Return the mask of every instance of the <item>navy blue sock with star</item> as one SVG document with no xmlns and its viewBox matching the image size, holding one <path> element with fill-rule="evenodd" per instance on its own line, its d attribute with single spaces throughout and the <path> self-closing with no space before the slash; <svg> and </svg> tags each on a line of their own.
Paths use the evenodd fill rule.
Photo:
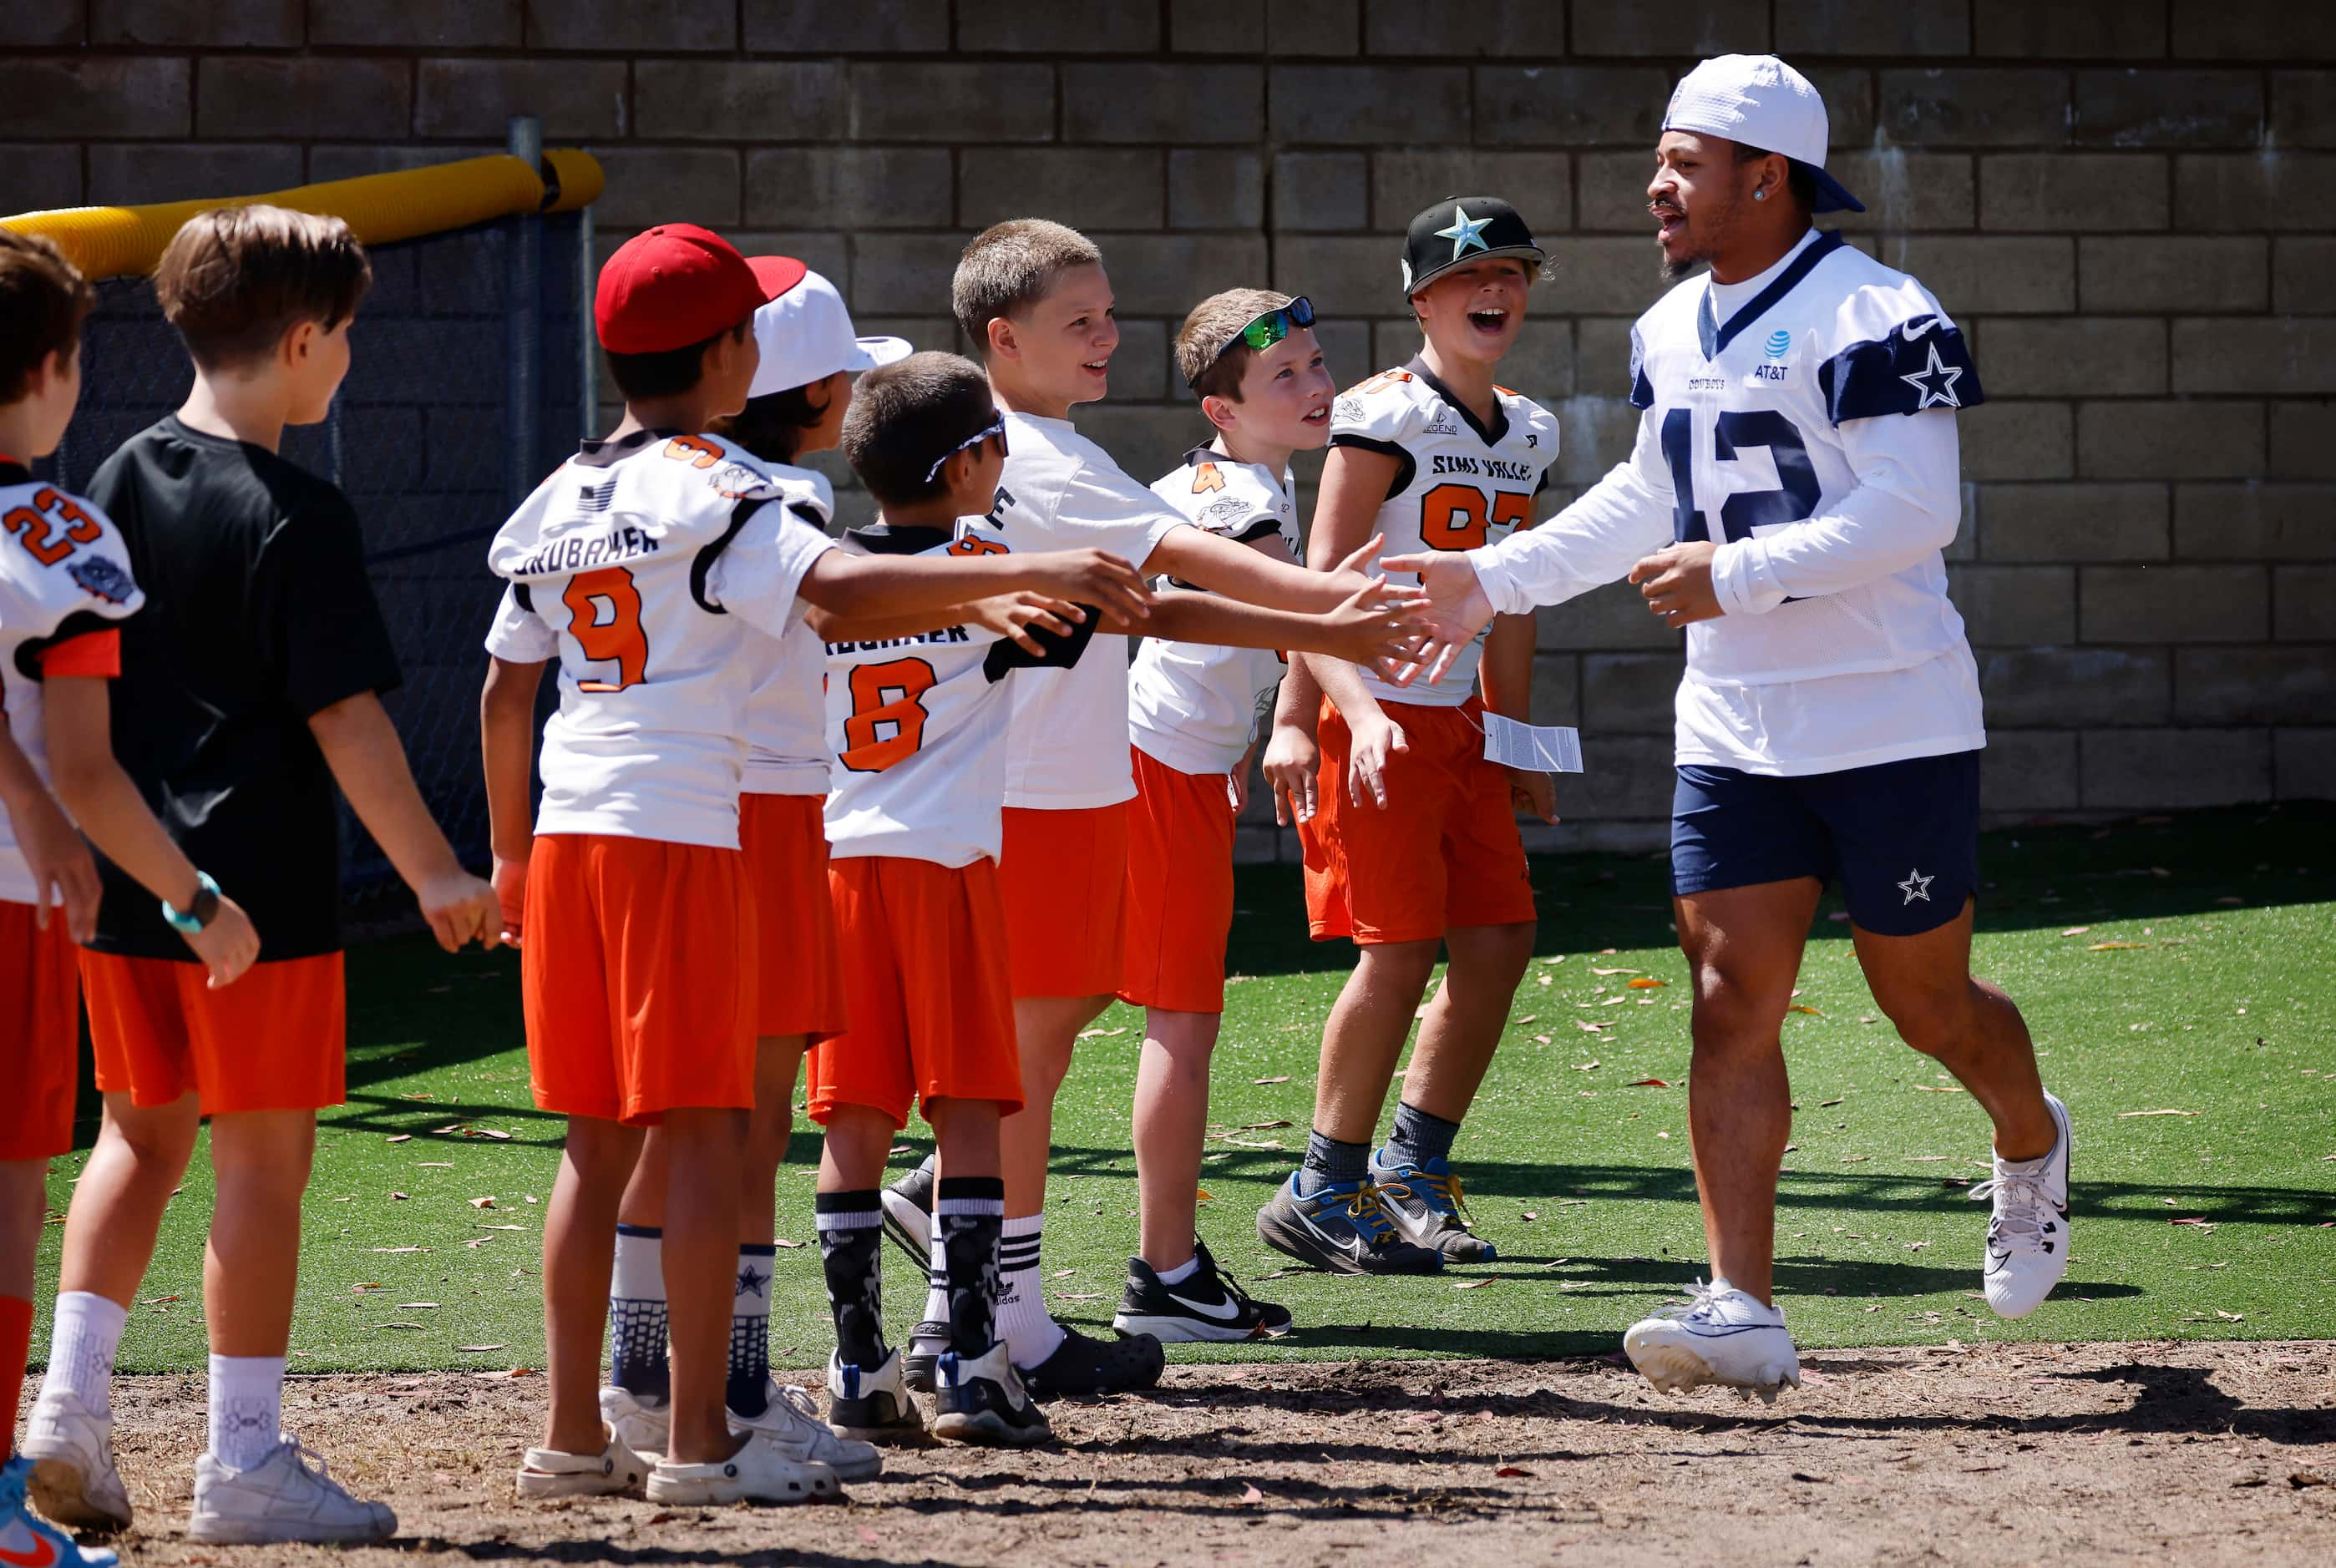
<svg viewBox="0 0 2336 1568">
<path fill-rule="evenodd" d="M 739 1250 L 725 1400 L 729 1409 L 745 1417 L 760 1416 L 766 1407 L 769 1370 L 768 1326 L 774 1274 L 775 1246 L 768 1244 L 742 1244 Z"/>
</svg>

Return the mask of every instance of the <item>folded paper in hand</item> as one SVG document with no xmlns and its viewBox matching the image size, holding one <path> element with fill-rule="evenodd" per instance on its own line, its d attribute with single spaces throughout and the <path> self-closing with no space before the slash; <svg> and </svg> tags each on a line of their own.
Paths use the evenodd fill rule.
<svg viewBox="0 0 2336 1568">
<path fill-rule="evenodd" d="M 1488 711 L 1482 714 L 1485 739 L 1484 756 L 1488 760 L 1530 771 L 1581 773 L 1583 769 L 1578 731 L 1569 727 L 1528 725 Z"/>
</svg>

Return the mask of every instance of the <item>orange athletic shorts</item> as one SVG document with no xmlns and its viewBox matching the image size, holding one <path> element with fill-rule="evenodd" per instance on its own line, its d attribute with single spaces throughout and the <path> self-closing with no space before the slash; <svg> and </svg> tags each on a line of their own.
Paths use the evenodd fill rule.
<svg viewBox="0 0 2336 1568">
<path fill-rule="evenodd" d="M 536 837 L 529 869 L 522 996 L 533 1098 L 541 1109 L 640 1126 L 656 1125 L 671 1108 L 751 1108 L 754 1102 L 756 1012 L 755 912 L 745 857 L 735 850 L 616 836 L 549 835 Z"/>
<path fill-rule="evenodd" d="M 1071 809 L 1004 808 L 1000 881 L 1010 920 L 1007 944 L 1013 998 L 1110 996 L 1120 987 L 1124 962 L 1124 920 L 1127 874 L 1128 805 L 1124 803 Z"/>
<path fill-rule="evenodd" d="M 1233 905 L 1231 858 L 1236 824 L 1224 772 L 1195 775 L 1173 769 L 1133 747 L 1137 795 L 1129 808 L 1124 968 L 1118 996 L 1132 1004 L 1196 1012 L 1222 1011 L 1226 954 Z"/>
<path fill-rule="evenodd" d="M 1004 910 L 997 866 L 984 857 L 959 868 L 892 857 L 842 857 L 830 862 L 829 875 L 842 954 L 850 1027 L 815 1044 L 807 1056 L 807 1109 L 812 1120 L 825 1126 L 837 1105 L 851 1104 L 881 1111 L 904 1128 L 912 1103 L 941 1099 L 996 1101 L 1008 1116 L 1022 1108 L 1023 1099 L 1007 974 Z"/>
<path fill-rule="evenodd" d="M 9 1118 L 0 1118 L 0 1162 L 44 1159 L 71 1150 L 75 1099 L 80 995 L 73 945 L 63 907 L 51 908 L 47 930 L 38 927 L 34 905 L 0 901 L 0 1078 L 15 1107 Z"/>
<path fill-rule="evenodd" d="M 1317 727 L 1321 767 L 1316 817 L 1299 826 L 1310 933 L 1319 941 L 1347 935 L 1364 945 L 1439 938 L 1449 929 L 1526 923 L 1535 919 L 1535 905 L 1505 770 L 1484 759 L 1480 700 L 1473 696 L 1458 709 L 1384 702 L 1386 714 L 1405 731 L 1408 750 L 1392 756 L 1386 775 L 1387 807 L 1351 805 L 1345 791 L 1350 732 L 1333 705 L 1325 700 Z"/>
<path fill-rule="evenodd" d="M 165 1106 L 194 1089 L 203 1116 L 271 1109 L 322 1109 L 346 1099 L 346 996 L 343 955 L 337 953 L 256 963 L 228 988 L 209 990 L 207 970 L 200 963 L 82 951 L 78 961 L 90 1018 L 97 1087 L 107 1092 L 127 1092 L 136 1107 Z"/>
<path fill-rule="evenodd" d="M 842 1031 L 847 1019 L 833 911 L 827 876 L 829 851 L 823 830 L 823 796 L 745 793 L 740 797 L 739 835 L 755 904 L 757 988 L 757 1033 L 762 1037 L 833 1034 Z"/>
</svg>

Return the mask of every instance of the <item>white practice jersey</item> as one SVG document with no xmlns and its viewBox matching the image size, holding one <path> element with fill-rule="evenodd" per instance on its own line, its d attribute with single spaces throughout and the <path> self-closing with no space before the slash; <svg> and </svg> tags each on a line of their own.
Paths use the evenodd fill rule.
<svg viewBox="0 0 2336 1568">
<path fill-rule="evenodd" d="M 1559 455 L 1559 428 L 1555 416 L 1525 396 L 1497 388 L 1494 419 L 1487 428 L 1416 358 L 1405 367 L 1377 373 L 1339 396 L 1333 406 L 1331 444 L 1381 452 L 1397 459 L 1400 466 L 1372 528 L 1385 536 L 1385 555 L 1467 550 L 1502 540 L 1532 523 L 1534 499 Z M 1486 629 L 1457 659 L 1443 682 L 1396 688 L 1368 666 L 1358 667 L 1363 686 L 1377 702 L 1457 707 L 1473 692 Z"/>
<path fill-rule="evenodd" d="M 492 655 L 515 662 L 560 661 L 560 711 L 546 723 L 540 765 L 544 788 L 536 831 L 547 834 L 601 834 L 735 849 L 757 640 L 783 637 L 802 614 L 796 593 L 804 574 L 832 542 L 790 510 L 811 498 L 808 488 L 783 481 L 745 450 L 714 436 L 640 431 L 620 440 L 588 442 L 543 482 L 506 523 L 490 547 L 490 566 L 510 583 L 485 645 Z"/>
<path fill-rule="evenodd" d="M 749 748 L 742 790 L 749 794 L 824 795 L 832 760 L 825 740 L 823 682 L 826 658 L 825 645 L 807 623 L 797 621 L 779 639 L 759 639 L 752 647 L 756 679 L 749 705 L 747 733 Z M 810 495 L 790 503 L 799 517 L 824 529 L 833 514 L 832 487 L 826 476 L 816 470 L 767 462 L 764 466 L 781 481 L 806 488 Z"/>
<path fill-rule="evenodd" d="M 999 857 L 1014 687 L 1033 678 L 1038 658 L 985 628 L 959 625 L 908 637 L 825 644 L 827 741 L 833 758 L 824 818 L 831 856 L 920 859 L 952 867 Z M 962 519 L 955 529 L 871 528 L 845 534 L 844 549 L 932 557 L 1007 553 L 1010 547 L 982 519 Z M 1059 643 L 1048 662 L 1076 667 L 1093 631 L 1089 621 Z"/>
<path fill-rule="evenodd" d="M 1287 666 L 1285 656 L 1273 651 L 1146 638 L 1140 644 L 1130 675 L 1129 730 L 1133 744 L 1166 767 L 1194 775 L 1227 771 L 1236 764 L 1270 711 L 1274 693 Z M 1302 558 L 1290 473 L 1237 460 L 1202 446 L 1151 487 L 1153 492 L 1200 528 L 1241 544 L 1278 537 L 1294 562 Z M 1153 586 L 1163 592 L 1202 591 L 1163 577 Z"/>
<path fill-rule="evenodd" d="M 1954 535 L 1961 509 L 1953 413 L 1984 396 L 1962 337 L 1926 288 L 1828 234 L 1813 232 L 1766 274 L 1730 286 L 1699 276 L 1675 286 L 1634 325 L 1631 402 L 1643 411 L 1633 455 L 1572 506 L 1527 537 L 1471 557 L 1496 609 L 1552 603 L 1625 575 L 1637 560 L 1675 540 L 1714 542 L 1713 584 L 1725 615 L 1690 624 L 1677 711 L 1678 761 L 1781 774 L 1822 772 L 1976 748 L 1984 743 L 1976 668 L 1947 591 L 1942 551 Z"/>
<path fill-rule="evenodd" d="M 1124 472 L 1103 449 L 1076 431 L 1068 421 L 1007 413 L 1005 420 L 1009 451 L 988 524 L 1014 549 L 1027 553 L 1092 547 L 1114 554 L 1141 568 L 1163 537 L 1186 524 L 1186 518 Z M 1070 669 L 1037 671 L 1016 681 L 1004 803 L 1017 808 L 1064 809 L 1100 807 L 1129 799 L 1135 794 L 1128 748 L 1127 638 L 1121 634 L 1095 634 L 1092 650 Z"/>
<path fill-rule="evenodd" d="M 114 525 L 94 503 L 32 479 L 15 463 L 0 463 L 0 693 L 10 734 L 45 785 L 48 779 L 41 703 L 41 653 L 49 645 L 104 623 L 121 622 L 143 605 L 143 595 L 128 567 L 129 553 Z M 5 811 L 0 811 L 0 902 L 33 904 L 40 895 Z"/>
</svg>

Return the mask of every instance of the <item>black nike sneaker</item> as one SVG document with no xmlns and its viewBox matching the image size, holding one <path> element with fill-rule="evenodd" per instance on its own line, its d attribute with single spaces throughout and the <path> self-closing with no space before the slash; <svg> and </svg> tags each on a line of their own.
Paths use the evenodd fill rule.
<svg viewBox="0 0 2336 1568">
<path fill-rule="evenodd" d="M 992 1446 L 1027 1447 L 1050 1442 L 1055 1435 L 1046 1416 L 1035 1404 L 1008 1357 L 1005 1344 L 999 1341 L 979 1357 L 968 1359 L 945 1350 L 938 1359 L 934 1436 L 943 1440 Z"/>
<path fill-rule="evenodd" d="M 1368 1181 L 1328 1184 L 1310 1195 L 1298 1195 L 1294 1172 L 1256 1217 L 1258 1234 L 1267 1244 L 1301 1262 L 1336 1273 L 1357 1274 L 1414 1274 L 1440 1273 L 1445 1261 L 1443 1253 L 1406 1240 Z"/>
<path fill-rule="evenodd" d="M 1063 1341 L 1046 1360 L 1036 1367 L 1017 1369 L 1032 1397 L 1042 1399 L 1067 1397 L 1085 1397 L 1154 1387 L 1165 1366 L 1160 1340 L 1146 1332 L 1108 1341 L 1095 1340 L 1065 1325 Z"/>
<path fill-rule="evenodd" d="M 936 1175 L 930 1159 L 881 1190 L 880 1196 L 885 1235 L 913 1259 L 914 1265 L 921 1275 L 930 1271 L 931 1216 L 934 1208 Z"/>
<path fill-rule="evenodd" d="M 1171 1286 L 1140 1258 L 1130 1258 L 1126 1283 L 1112 1326 L 1122 1334 L 1147 1334 L 1163 1342 L 1236 1341 L 1286 1334 L 1291 1326 L 1290 1312 L 1279 1305 L 1253 1301 L 1230 1275 L 1222 1273 L 1204 1244 L 1195 1240 L 1196 1270 L 1184 1280 Z"/>
<path fill-rule="evenodd" d="M 940 1355 L 950 1348 L 951 1326 L 947 1321 L 927 1321 L 917 1323 L 913 1328 L 903 1356 L 903 1379 L 908 1389 L 920 1392 L 931 1393 L 936 1392 L 935 1368 Z"/>
</svg>

